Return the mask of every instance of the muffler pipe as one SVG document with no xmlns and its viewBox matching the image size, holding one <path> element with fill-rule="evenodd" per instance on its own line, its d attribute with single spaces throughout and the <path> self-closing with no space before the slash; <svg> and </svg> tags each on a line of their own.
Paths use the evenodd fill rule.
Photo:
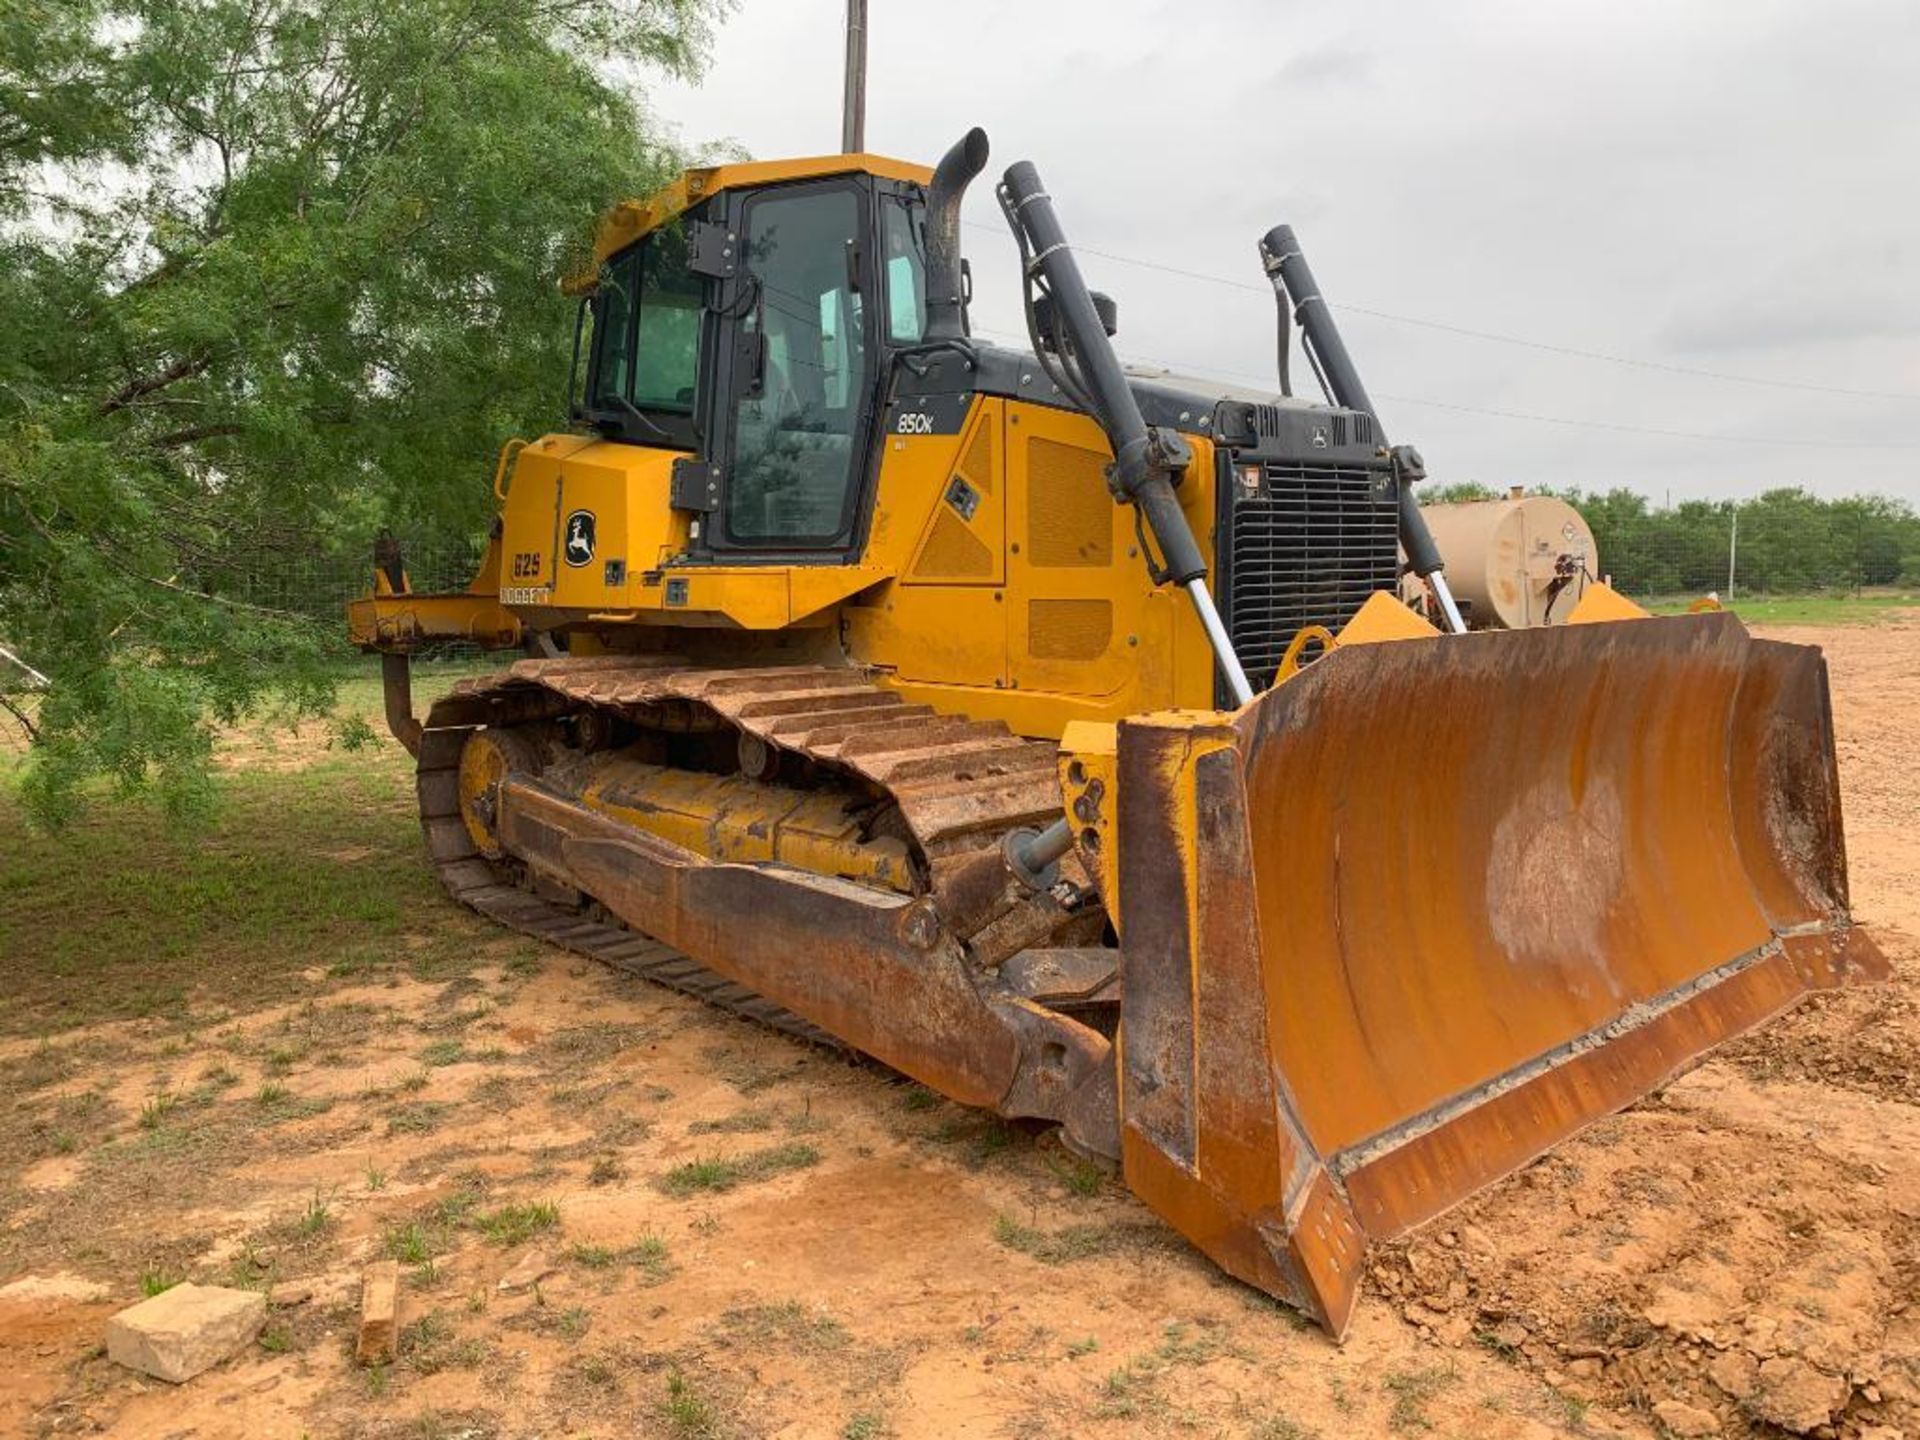
<svg viewBox="0 0 1920 1440">
<path fill-rule="evenodd" d="M 1277 275 L 1292 304 L 1294 317 L 1301 326 L 1308 353 L 1336 405 L 1371 415 L 1384 444 L 1383 427 L 1291 226 L 1283 224 L 1272 228 L 1259 244 L 1269 276 Z M 1413 491 L 1413 480 L 1425 477 L 1417 452 L 1402 446 L 1394 452 L 1398 497 L 1399 539 L 1416 574 L 1429 585 L 1452 633 L 1463 633 L 1466 627 L 1444 576 L 1443 562 Z"/>
<path fill-rule="evenodd" d="M 935 169 L 927 198 L 925 271 L 927 320 L 924 341 L 950 341 L 964 338 L 968 332 L 960 248 L 961 203 L 968 185 L 984 168 L 991 152 L 985 130 L 975 126 L 948 150 Z"/>
</svg>

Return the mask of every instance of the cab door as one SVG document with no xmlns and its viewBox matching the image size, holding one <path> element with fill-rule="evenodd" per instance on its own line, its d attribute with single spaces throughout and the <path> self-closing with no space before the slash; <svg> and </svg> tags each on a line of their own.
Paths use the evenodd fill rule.
<svg viewBox="0 0 1920 1440">
<path fill-rule="evenodd" d="M 876 306 L 867 304 L 872 195 L 860 182 L 843 179 L 771 188 L 745 197 L 738 219 L 744 254 L 731 308 L 738 311 L 722 430 L 722 508 L 709 541 L 715 550 L 850 552 L 871 434 L 877 337 L 874 332 Z"/>
</svg>

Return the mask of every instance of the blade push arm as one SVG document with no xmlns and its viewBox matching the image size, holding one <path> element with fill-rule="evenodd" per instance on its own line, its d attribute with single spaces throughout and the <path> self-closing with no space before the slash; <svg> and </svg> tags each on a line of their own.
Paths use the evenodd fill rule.
<svg viewBox="0 0 1920 1440">
<path fill-rule="evenodd" d="M 1183 587 L 1196 610 L 1236 705 L 1245 705 L 1254 694 L 1208 588 L 1206 562 L 1174 492 L 1174 481 L 1192 461 L 1191 447 L 1175 430 L 1147 426 L 1035 167 L 1024 160 L 1007 169 L 998 193 L 1021 250 L 1027 284 L 1030 326 L 1036 286 L 1050 299 L 1051 335 L 1034 334 L 1038 360 L 1055 373 L 1065 392 L 1082 403 L 1105 432 L 1115 456 L 1108 483 L 1118 501 L 1136 506 L 1163 557 L 1159 572 Z"/>
</svg>

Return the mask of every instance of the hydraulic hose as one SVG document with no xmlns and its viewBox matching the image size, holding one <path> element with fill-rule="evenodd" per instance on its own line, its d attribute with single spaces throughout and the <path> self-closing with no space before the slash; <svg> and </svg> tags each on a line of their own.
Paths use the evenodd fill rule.
<svg viewBox="0 0 1920 1440">
<path fill-rule="evenodd" d="M 1136 505 L 1160 553 L 1160 573 L 1186 589 L 1237 706 L 1249 702 L 1254 694 L 1206 584 L 1207 563 L 1174 491 L 1174 482 L 1192 460 L 1191 446 L 1175 430 L 1148 426 L 1107 335 L 1052 204 L 1032 163 L 1023 161 L 1010 166 L 1003 177 L 1001 200 L 1020 246 L 1029 284 L 1042 284 L 1052 303 L 1054 334 L 1064 364 L 1078 384 L 1114 451 L 1108 484 L 1119 500 Z"/>
<path fill-rule="evenodd" d="M 1269 275 L 1276 275 L 1291 300 L 1294 316 L 1302 328 L 1304 345 L 1334 404 L 1370 415 L 1381 430 L 1379 418 L 1291 227 L 1283 224 L 1270 229 L 1260 246 Z M 1466 627 L 1445 578 L 1442 558 L 1414 494 L 1413 481 L 1425 477 L 1417 452 L 1403 446 L 1395 455 L 1398 484 L 1398 525 L 1400 541 L 1415 572 L 1429 584 L 1452 633 L 1462 633 Z"/>
</svg>

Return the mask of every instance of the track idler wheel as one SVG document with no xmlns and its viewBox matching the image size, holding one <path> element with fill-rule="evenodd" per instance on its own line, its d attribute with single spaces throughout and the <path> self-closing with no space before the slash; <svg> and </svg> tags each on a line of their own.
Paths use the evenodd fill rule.
<svg viewBox="0 0 1920 1440">
<path fill-rule="evenodd" d="M 499 788 L 510 774 L 537 775 L 542 767 L 539 749 L 528 739 L 511 731 L 487 729 L 474 732 L 461 751 L 458 776 L 459 812 L 476 848 L 489 859 L 498 860 L 506 854 L 498 836 Z"/>
</svg>

